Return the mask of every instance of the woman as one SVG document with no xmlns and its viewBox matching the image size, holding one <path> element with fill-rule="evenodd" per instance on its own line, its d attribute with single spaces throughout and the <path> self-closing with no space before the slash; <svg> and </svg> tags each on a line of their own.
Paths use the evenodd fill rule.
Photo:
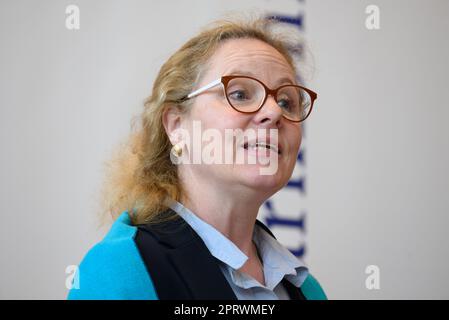
<svg viewBox="0 0 449 320">
<path fill-rule="evenodd" d="M 140 119 L 141 126 L 131 137 L 129 143 L 112 162 L 112 171 L 106 194 L 107 207 L 112 214 L 121 213 L 104 239 L 90 250 L 83 260 L 77 273 L 79 288 L 70 290 L 69 299 L 326 299 L 323 290 L 304 265 L 274 238 L 269 229 L 256 219 L 260 205 L 287 183 L 293 171 L 301 142 L 301 124 L 310 113 L 316 95 L 313 91 L 297 85 L 295 65 L 287 49 L 287 42 L 269 31 L 270 21 L 259 19 L 255 21 L 219 21 L 187 42 L 162 66 Z"/>
</svg>

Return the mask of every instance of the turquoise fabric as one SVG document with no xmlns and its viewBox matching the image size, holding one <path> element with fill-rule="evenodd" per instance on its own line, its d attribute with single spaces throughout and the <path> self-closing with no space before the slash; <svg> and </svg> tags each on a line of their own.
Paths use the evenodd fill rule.
<svg viewBox="0 0 449 320">
<path fill-rule="evenodd" d="M 90 249 L 80 264 L 76 277 L 78 278 L 79 288 L 72 288 L 68 295 L 68 300 L 92 300 L 96 299 L 107 300 L 158 300 L 156 291 L 150 276 L 148 273 L 134 240 L 137 228 L 132 225 L 128 214 L 125 210 L 117 219 L 104 239 Z M 303 294 L 310 300 L 326 300 L 326 295 L 316 279 L 309 273 L 301 287 Z"/>
<path fill-rule="evenodd" d="M 154 300 L 158 298 L 152 281 L 141 258 L 137 247 L 134 241 L 134 237 L 137 231 L 136 227 L 132 226 L 128 213 L 125 210 L 117 219 L 104 239 L 93 247 L 86 255 L 80 264 L 77 275 L 79 283 L 79 289 L 73 288 L 69 291 L 68 299 L 79 300 L 101 299 L 108 300 Z"/>
<path fill-rule="evenodd" d="M 307 300 L 327 300 L 327 298 L 322 288 L 316 279 L 309 273 L 308 277 L 306 279 L 303 284 L 302 283 L 301 289 Z"/>
</svg>

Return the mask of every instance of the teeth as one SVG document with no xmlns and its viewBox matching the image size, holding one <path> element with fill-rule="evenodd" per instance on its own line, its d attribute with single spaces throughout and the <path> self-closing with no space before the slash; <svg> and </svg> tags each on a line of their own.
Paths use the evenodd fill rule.
<svg viewBox="0 0 449 320">
<path fill-rule="evenodd" d="M 261 147 L 268 149 L 268 150 L 273 149 L 273 151 L 274 151 L 280 154 L 279 150 L 278 149 L 275 145 L 271 144 L 267 144 L 262 142 L 258 143 L 250 143 L 252 144 L 245 143 L 244 146 L 245 149 L 250 149 L 248 148 L 255 149 Z"/>
<path fill-rule="evenodd" d="M 256 143 L 257 146 L 260 146 L 270 149 L 273 147 L 274 149 L 274 146 L 265 144 L 266 143 Z"/>
</svg>

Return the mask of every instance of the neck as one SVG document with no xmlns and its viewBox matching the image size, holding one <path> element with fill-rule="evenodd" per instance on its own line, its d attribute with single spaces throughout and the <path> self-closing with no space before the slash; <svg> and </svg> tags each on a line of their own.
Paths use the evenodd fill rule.
<svg viewBox="0 0 449 320">
<path fill-rule="evenodd" d="M 214 179 L 202 182 L 189 176 L 189 179 L 182 179 L 183 189 L 187 192 L 181 199 L 181 203 L 203 220 L 214 227 L 230 240 L 244 253 L 249 257 L 254 255 L 254 245 L 252 241 L 253 230 L 259 209 L 265 199 L 261 193 L 251 188 L 232 186 L 228 188 L 222 184 L 218 185 L 210 181 Z"/>
</svg>

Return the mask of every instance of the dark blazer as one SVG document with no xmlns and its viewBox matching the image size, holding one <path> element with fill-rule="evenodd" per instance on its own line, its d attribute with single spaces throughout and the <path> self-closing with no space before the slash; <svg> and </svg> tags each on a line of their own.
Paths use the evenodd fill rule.
<svg viewBox="0 0 449 320">
<path fill-rule="evenodd" d="M 161 223 L 132 226 L 128 215 L 125 211 L 116 221 L 106 237 L 90 250 L 80 265 L 78 275 L 79 288 L 70 290 L 68 299 L 168 299 L 172 300 L 185 299 L 216 299 L 233 300 L 237 299 L 233 291 L 219 267 L 219 262 L 210 252 L 202 240 L 184 219 L 179 218 Z M 324 292 L 318 282 L 309 274 L 300 289 L 296 287 L 284 278 L 283 283 L 291 299 L 299 300 L 312 299 L 326 299 Z M 264 224 L 257 220 L 256 223 L 274 237 L 270 231 Z M 170 216 L 177 215 L 171 208 L 162 214 Z"/>
</svg>

